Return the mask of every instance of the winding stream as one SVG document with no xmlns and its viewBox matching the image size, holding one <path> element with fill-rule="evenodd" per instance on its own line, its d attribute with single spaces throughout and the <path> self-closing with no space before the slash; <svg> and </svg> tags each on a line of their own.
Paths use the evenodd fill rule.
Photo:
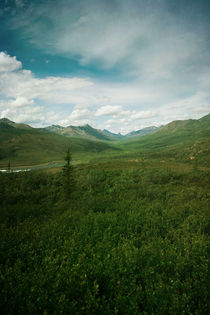
<svg viewBox="0 0 210 315">
<path fill-rule="evenodd" d="M 25 172 L 33 170 L 37 170 L 42 169 L 56 167 L 61 167 L 65 164 L 63 163 L 51 163 L 53 164 L 41 165 L 27 167 L 23 167 L 25 166 L 19 168 L 17 167 L 11 168 L 10 172 L 8 169 L 0 169 L 0 172 L 4 173 L 17 172 Z"/>
</svg>

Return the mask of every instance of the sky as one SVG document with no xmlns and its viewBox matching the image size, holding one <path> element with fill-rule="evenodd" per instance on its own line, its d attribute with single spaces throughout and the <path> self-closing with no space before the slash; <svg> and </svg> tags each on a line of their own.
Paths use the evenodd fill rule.
<svg viewBox="0 0 210 315">
<path fill-rule="evenodd" d="M 40 127 L 56 124 L 64 126 L 89 124 L 97 129 L 107 129 L 113 132 L 125 134 L 131 131 L 154 125 L 159 126 L 178 119 L 197 119 L 209 113 L 210 107 L 210 0 L 74 0 L 0 0 L 0 118 L 6 117 L 16 122 L 21 122 Z"/>
</svg>

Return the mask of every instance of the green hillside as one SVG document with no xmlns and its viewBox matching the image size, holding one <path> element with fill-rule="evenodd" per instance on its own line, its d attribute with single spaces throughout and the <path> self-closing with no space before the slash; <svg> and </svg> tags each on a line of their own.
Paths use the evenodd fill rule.
<svg viewBox="0 0 210 315">
<path fill-rule="evenodd" d="M 151 127 L 147 127 L 136 131 L 133 131 L 125 135 L 125 138 L 129 138 L 134 137 L 144 136 L 146 135 L 155 133 L 156 131 L 160 129 L 160 127 L 153 126 L 149 126 Z"/>
<path fill-rule="evenodd" d="M 70 146 L 73 157 L 74 158 L 88 159 L 89 155 L 93 156 L 96 154 L 108 152 L 115 152 L 119 150 L 106 143 L 102 142 L 79 138 L 68 138 L 61 135 L 54 134 L 42 129 L 33 128 L 26 125 L 19 126 L 21 125 L 5 120 L 0 120 L 0 166 L 2 167 L 7 165 L 9 160 L 11 160 L 13 165 L 29 165 L 52 162 L 53 161 L 62 161 L 65 154 L 66 149 Z"/>
<path fill-rule="evenodd" d="M 26 124 L 20 123 L 16 123 L 6 118 L 2 118 L 1 120 L 0 118 L 0 128 L 8 128 L 13 127 L 17 129 L 22 129 L 27 130 L 32 129 L 32 127 Z"/>
<path fill-rule="evenodd" d="M 192 120 L 174 121 L 168 124 L 153 134 L 133 139 L 123 140 L 117 145 L 128 152 L 141 152 L 146 154 L 146 156 L 157 158 L 165 158 L 173 160 L 182 161 L 187 162 L 196 160 L 201 162 L 203 164 L 208 165 L 210 161 L 209 162 L 210 152 L 210 114 L 197 120 Z"/>
<path fill-rule="evenodd" d="M 0 167 L 7 165 L 9 160 L 18 165 L 30 165 L 44 163 L 49 163 L 53 161 L 61 161 L 68 146 L 70 146 L 74 159 L 78 159 L 83 161 L 93 159 L 120 158 L 125 158 L 128 156 L 135 156 L 148 159 L 154 159 L 166 161 L 198 163 L 201 165 L 208 166 L 210 153 L 210 114 L 197 120 L 186 120 L 174 121 L 170 123 L 149 135 L 119 140 L 114 142 L 109 140 L 115 138 L 106 133 L 95 129 L 88 125 L 81 127 L 71 127 L 51 126 L 51 130 L 33 128 L 24 124 L 17 124 L 6 119 L 0 119 Z M 71 130 L 67 128 L 73 128 L 74 132 L 74 137 L 70 137 L 70 134 L 66 135 L 64 131 Z M 55 130 L 60 130 L 63 135 L 55 133 Z"/>
</svg>

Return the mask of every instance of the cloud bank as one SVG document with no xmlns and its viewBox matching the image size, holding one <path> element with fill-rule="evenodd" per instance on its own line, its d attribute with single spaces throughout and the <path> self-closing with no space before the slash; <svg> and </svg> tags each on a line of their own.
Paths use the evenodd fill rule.
<svg viewBox="0 0 210 315">
<path fill-rule="evenodd" d="M 84 1 L 60 0 L 59 4 L 53 1 L 30 3 L 25 9 L 18 12 L 11 21 L 12 28 L 21 30 L 25 38 L 49 54 L 58 54 L 77 59 L 81 65 L 94 65 L 101 69 L 120 68 L 122 72 L 130 73 L 136 77 L 153 79 L 177 76 L 179 71 L 195 73 L 198 66 L 202 66 L 209 59 L 209 45 L 207 40 L 210 29 L 208 21 L 208 14 L 209 6 L 202 0 L 196 3 L 176 1 L 175 5 L 171 1 L 161 0 L 139 1 L 131 0 L 95 1 L 97 0 Z"/>
<path fill-rule="evenodd" d="M 13 57 L 10 56 L 4 52 L 0 52 L 0 72 L 8 72 L 16 70 L 21 68 L 22 67 L 22 63 L 21 62 L 17 60 L 15 56 Z"/>
<path fill-rule="evenodd" d="M 39 126 L 45 126 L 52 123 L 58 123 L 62 125 L 81 125 L 87 123 L 99 128 L 108 128 L 115 132 L 120 132 L 124 133 L 151 125 L 159 125 L 175 119 L 183 119 L 191 117 L 199 117 L 209 112 L 209 91 L 200 83 L 202 88 L 200 91 L 190 96 L 175 100 L 174 102 L 173 90 L 168 89 L 167 92 L 159 88 L 143 86 L 139 87 L 139 84 L 130 85 L 126 83 L 116 84 L 103 83 L 86 78 L 50 76 L 42 78 L 37 77 L 29 70 L 21 69 L 21 62 L 5 53 L 3 53 L 3 58 L 7 61 L 3 64 L 13 66 L 4 66 L 3 70 L 0 75 L 0 116 L 9 118 L 18 122 L 24 122 L 33 124 Z M 164 98 L 164 103 L 160 103 Z"/>
</svg>

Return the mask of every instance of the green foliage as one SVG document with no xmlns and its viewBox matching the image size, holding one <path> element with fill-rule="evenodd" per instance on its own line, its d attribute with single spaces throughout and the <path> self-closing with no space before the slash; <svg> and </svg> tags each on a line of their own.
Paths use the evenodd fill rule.
<svg viewBox="0 0 210 315">
<path fill-rule="evenodd" d="M 169 169 L 141 168 L 142 163 L 125 164 L 114 161 L 110 163 L 83 165 L 74 168 L 75 187 L 68 200 L 63 199 L 62 190 L 62 172 L 52 175 L 36 172 L 0 174 L 0 217 L 1 221 L 0 238 L 0 284 L 1 288 L 0 307 L 2 314 L 160 314 L 208 314 L 208 301 L 209 297 L 207 273 L 208 267 L 209 226 L 208 222 L 209 188 L 208 184 L 209 173 L 195 170 L 185 173 L 176 172 Z"/>
<path fill-rule="evenodd" d="M 0 174 L 0 222 L 10 226 L 18 224 L 22 222 L 29 217 L 32 218 L 37 218 L 45 216 L 51 216 L 56 210 L 55 203 L 61 198 L 62 192 L 62 183 L 61 176 L 48 175 L 35 171 L 33 172 L 10 173 L 4 174 Z"/>
<path fill-rule="evenodd" d="M 73 174 L 72 158 L 71 157 L 70 149 L 68 147 L 67 152 L 65 158 L 66 163 L 65 164 L 62 169 L 63 175 L 63 185 L 66 198 L 69 198 L 71 193 L 74 181 Z"/>
</svg>

